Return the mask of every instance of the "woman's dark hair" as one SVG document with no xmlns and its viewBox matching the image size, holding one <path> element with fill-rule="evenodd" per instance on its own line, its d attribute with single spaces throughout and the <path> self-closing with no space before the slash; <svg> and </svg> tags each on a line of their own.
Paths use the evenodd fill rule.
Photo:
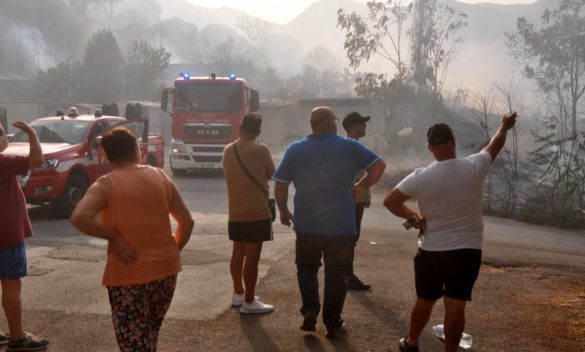
<svg viewBox="0 0 585 352">
<path fill-rule="evenodd" d="M 105 152 L 107 157 L 110 162 L 133 161 L 135 160 L 138 142 L 136 136 L 128 129 L 124 127 L 116 127 L 102 136 L 101 145 Z"/>
<path fill-rule="evenodd" d="M 259 133 L 261 129 L 262 119 L 261 115 L 253 113 L 246 113 L 243 117 L 241 121 L 241 126 L 244 132 L 248 133 L 249 134 L 254 134 Z"/>
</svg>

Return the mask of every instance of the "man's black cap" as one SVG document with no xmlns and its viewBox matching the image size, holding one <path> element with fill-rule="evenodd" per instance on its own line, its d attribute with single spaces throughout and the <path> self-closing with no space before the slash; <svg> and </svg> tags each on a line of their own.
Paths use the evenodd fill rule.
<svg viewBox="0 0 585 352">
<path fill-rule="evenodd" d="M 261 130 L 262 118 L 259 114 L 251 113 L 247 113 L 242 117 L 241 124 L 241 125 L 245 132 L 250 133 L 256 133 L 260 131 Z"/>
<path fill-rule="evenodd" d="M 429 145 L 439 145 L 455 139 L 454 138 L 453 133 L 450 127 L 446 124 L 442 123 L 438 123 L 431 126 L 427 132 L 427 141 Z"/>
<path fill-rule="evenodd" d="M 363 116 L 356 112 L 352 112 L 348 114 L 347 114 L 343 120 L 342 123 L 343 128 L 346 130 L 350 129 L 353 126 L 359 123 L 364 123 L 370 120 L 370 116 Z"/>
</svg>

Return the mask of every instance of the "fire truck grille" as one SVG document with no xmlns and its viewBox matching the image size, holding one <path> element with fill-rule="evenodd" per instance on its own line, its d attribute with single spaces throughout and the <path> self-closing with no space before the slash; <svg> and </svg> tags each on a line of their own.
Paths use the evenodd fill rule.
<svg viewBox="0 0 585 352">
<path fill-rule="evenodd" d="M 195 161 L 201 163 L 218 163 L 222 161 L 222 156 L 208 156 L 194 155 L 192 156 Z"/>
<path fill-rule="evenodd" d="M 221 145 L 222 146 L 194 146 L 191 148 L 192 152 L 197 153 L 218 153 L 222 154 L 225 146 Z"/>
<path fill-rule="evenodd" d="M 232 130 L 232 125 L 216 125 L 194 124 L 184 126 L 184 129 L 186 137 L 192 139 L 227 139 L 231 136 Z"/>
</svg>

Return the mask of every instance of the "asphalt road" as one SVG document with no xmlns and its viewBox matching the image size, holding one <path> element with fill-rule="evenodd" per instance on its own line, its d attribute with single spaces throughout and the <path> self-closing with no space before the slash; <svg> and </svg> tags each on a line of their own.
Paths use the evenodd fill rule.
<svg viewBox="0 0 585 352">
<path fill-rule="evenodd" d="M 180 276 L 174 299 L 161 335 L 160 351 L 315 351 L 378 350 L 395 351 L 395 342 L 406 330 L 410 299 L 412 295 L 411 258 L 416 248 L 416 233 L 402 229 L 400 220 L 389 214 L 381 204 L 381 195 L 375 196 L 372 207 L 366 211 L 364 222 L 364 237 L 361 241 L 358 270 L 367 279 L 375 283 L 371 295 L 350 294 L 345 314 L 351 314 L 349 321 L 361 334 L 349 343 L 330 343 L 320 334 L 313 339 L 298 333 L 298 296 L 293 261 L 294 235 L 288 227 L 275 225 L 275 240 L 264 246 L 260 268 L 258 294 L 277 305 L 276 313 L 260 318 L 241 318 L 230 306 L 232 288 L 229 273 L 231 243 L 227 240 L 226 189 L 223 177 L 206 175 L 174 178 L 196 222 L 193 238 L 182 253 L 184 269 Z M 52 219 L 47 208 L 36 207 L 29 209 L 36 235 L 27 241 L 30 276 L 24 280 L 23 296 L 27 329 L 51 339 L 50 351 L 116 351 L 116 346 L 111 325 L 106 291 L 100 284 L 105 256 L 105 241 L 81 235 L 65 220 Z M 585 234 L 523 224 L 518 222 L 486 217 L 484 263 L 491 268 L 515 268 L 543 266 L 584 280 L 585 260 Z M 381 329 L 393 328 L 397 331 L 380 335 L 368 330 L 379 325 Z M 508 349 L 492 349 L 480 342 L 475 351 L 502 351 Z M 542 343 L 527 351 L 554 351 Z M 428 335 L 423 342 L 434 343 Z M 485 274 L 487 282 L 491 274 Z M 550 275 L 550 270 L 541 275 Z"/>
</svg>

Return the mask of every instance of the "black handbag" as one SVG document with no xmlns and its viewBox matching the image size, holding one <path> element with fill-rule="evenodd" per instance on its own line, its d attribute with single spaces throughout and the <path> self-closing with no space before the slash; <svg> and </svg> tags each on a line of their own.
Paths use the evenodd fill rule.
<svg viewBox="0 0 585 352">
<path fill-rule="evenodd" d="M 236 144 L 234 142 L 233 147 L 237 159 L 242 169 L 250 179 L 251 179 L 258 189 L 260 189 L 264 195 L 267 199 L 268 203 L 271 213 L 271 219 L 273 223 L 276 218 L 276 212 L 275 199 L 269 197 L 269 193 L 261 184 L 250 172 L 243 163 L 236 148 Z"/>
</svg>

